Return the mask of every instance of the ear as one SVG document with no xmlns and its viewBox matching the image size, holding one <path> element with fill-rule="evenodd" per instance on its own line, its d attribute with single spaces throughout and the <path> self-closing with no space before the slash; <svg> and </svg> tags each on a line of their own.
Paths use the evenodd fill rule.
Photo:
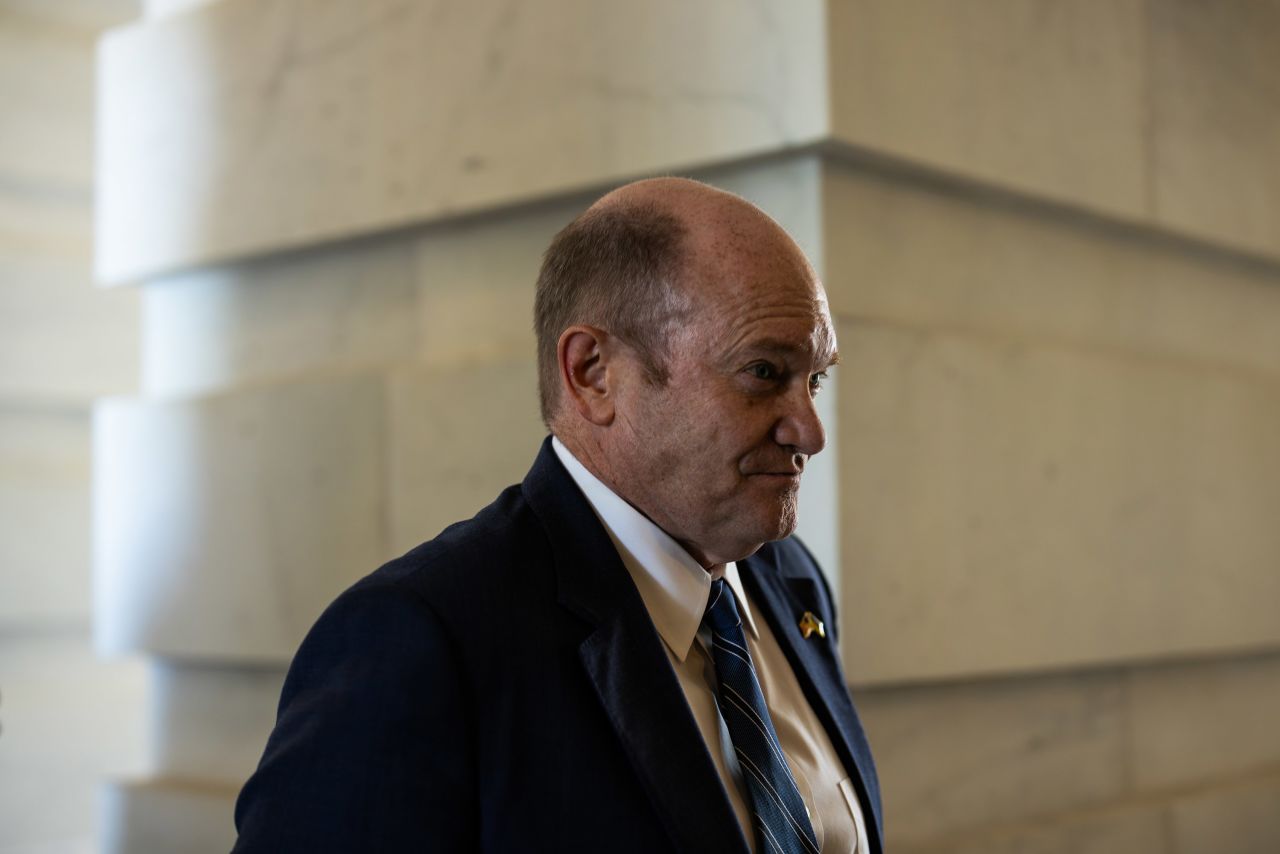
<svg viewBox="0 0 1280 854">
<path fill-rule="evenodd" d="M 607 426 L 615 419 L 614 399 L 611 394 L 609 362 L 613 349 L 608 334 L 601 329 L 585 325 L 575 325 L 565 329 L 558 341 L 557 352 L 562 392 L 566 402 L 584 419 L 598 426 Z"/>
</svg>

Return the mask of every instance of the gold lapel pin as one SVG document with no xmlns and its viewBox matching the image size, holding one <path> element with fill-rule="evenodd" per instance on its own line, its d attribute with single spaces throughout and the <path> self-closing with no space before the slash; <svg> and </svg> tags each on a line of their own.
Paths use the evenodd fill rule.
<svg viewBox="0 0 1280 854">
<path fill-rule="evenodd" d="M 806 611 L 803 615 L 799 622 L 799 627 L 804 638 L 808 640 L 815 632 L 820 639 L 826 637 L 825 627 L 822 621 L 815 616 L 812 612 Z"/>
</svg>

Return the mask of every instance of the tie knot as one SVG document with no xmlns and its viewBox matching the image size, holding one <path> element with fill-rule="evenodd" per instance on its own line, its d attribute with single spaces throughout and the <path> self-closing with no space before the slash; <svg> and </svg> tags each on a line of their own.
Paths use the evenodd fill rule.
<svg viewBox="0 0 1280 854">
<path fill-rule="evenodd" d="M 738 629 L 741 625 L 741 618 L 737 610 L 732 590 L 724 579 L 718 579 L 712 582 L 707 608 L 704 617 L 704 623 L 708 625 L 714 633 L 723 634 Z"/>
</svg>

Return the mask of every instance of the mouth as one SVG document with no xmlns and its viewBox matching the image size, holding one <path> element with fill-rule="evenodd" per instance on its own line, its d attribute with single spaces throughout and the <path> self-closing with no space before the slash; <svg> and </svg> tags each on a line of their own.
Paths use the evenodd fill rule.
<svg viewBox="0 0 1280 854">
<path fill-rule="evenodd" d="M 800 481 L 802 472 L 798 471 L 784 471 L 780 472 L 755 472 L 748 476 L 783 482 L 794 482 L 798 483 Z"/>
<path fill-rule="evenodd" d="M 751 476 L 799 480 L 805 468 L 803 457 L 798 459 L 778 462 L 775 469 L 763 469 L 747 472 Z"/>
</svg>

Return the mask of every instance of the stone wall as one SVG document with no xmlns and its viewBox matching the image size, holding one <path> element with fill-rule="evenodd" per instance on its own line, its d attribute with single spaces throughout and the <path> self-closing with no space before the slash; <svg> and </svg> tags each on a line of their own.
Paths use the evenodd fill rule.
<svg viewBox="0 0 1280 854">
<path fill-rule="evenodd" d="M 94 658 L 90 642 L 90 573 L 91 409 L 94 396 L 136 389 L 138 334 L 136 293 L 124 290 L 106 294 L 91 287 L 93 74 L 97 32 L 134 14 L 124 2 L 80 4 L 3 0 L 0 4 L 0 851 L 7 853 L 90 851 L 94 839 L 97 792 L 104 774 L 138 773 L 145 767 L 144 666 L 135 660 L 107 664 Z"/>
<path fill-rule="evenodd" d="M 749 196 L 791 230 L 822 270 L 837 318 L 843 359 L 824 405 L 833 441 L 805 485 L 803 529 L 841 592 L 843 654 L 879 760 L 892 851 L 1269 852 L 1280 846 L 1280 619 L 1280 536 L 1272 520 L 1280 503 L 1280 125 L 1279 3 L 994 1 L 977 7 L 935 0 L 842 0 L 732 4 L 549 2 L 537 6 L 222 0 L 174 10 L 112 33 L 101 45 L 98 273 L 108 282 L 137 287 L 143 307 L 141 393 L 101 403 L 95 419 L 97 635 L 104 648 L 153 657 L 153 777 L 116 785 L 111 850 L 163 850 L 173 833 L 220 851 L 231 840 L 230 803 L 261 749 L 287 658 L 321 607 L 353 579 L 475 509 L 523 473 L 539 439 L 529 318 L 538 255 L 554 232 L 603 188 L 646 173 L 688 173 Z"/>
</svg>

